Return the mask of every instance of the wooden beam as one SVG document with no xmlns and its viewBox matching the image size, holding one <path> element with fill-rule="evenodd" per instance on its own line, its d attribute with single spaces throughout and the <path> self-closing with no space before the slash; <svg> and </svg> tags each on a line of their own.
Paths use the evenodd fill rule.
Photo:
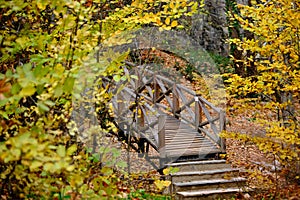
<svg viewBox="0 0 300 200">
<path fill-rule="evenodd" d="M 173 115 L 178 118 L 179 117 L 175 114 L 180 114 L 176 112 L 180 109 L 179 102 L 179 97 L 178 92 L 176 88 L 176 84 L 173 84 L 173 88 L 172 92 L 173 96 L 173 101 L 172 105 L 173 103 L 172 111 Z"/>
<path fill-rule="evenodd" d="M 226 130 L 226 119 L 225 112 L 222 110 L 221 109 L 220 116 L 220 132 L 221 132 L 225 130 Z M 221 150 L 224 152 L 226 152 L 226 142 L 224 138 L 221 138 L 220 142 Z"/>
<path fill-rule="evenodd" d="M 159 149 L 160 156 L 161 158 L 165 158 L 165 127 L 166 119 L 166 115 L 160 115 L 158 119 L 158 127 Z"/>
<path fill-rule="evenodd" d="M 198 132 L 199 129 L 198 128 L 200 123 L 202 122 L 202 109 L 199 104 L 199 100 L 198 96 L 195 96 L 195 127 Z"/>
</svg>

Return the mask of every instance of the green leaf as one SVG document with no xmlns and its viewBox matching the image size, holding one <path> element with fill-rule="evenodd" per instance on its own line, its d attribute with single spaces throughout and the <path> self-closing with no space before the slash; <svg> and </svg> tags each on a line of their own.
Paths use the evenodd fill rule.
<svg viewBox="0 0 300 200">
<path fill-rule="evenodd" d="M 71 146 L 67 149 L 67 155 L 69 155 L 69 156 L 73 154 L 77 149 L 77 146 L 75 144 Z"/>
<path fill-rule="evenodd" d="M 133 79 L 138 80 L 138 76 L 136 75 L 131 75 L 130 77 Z"/>
<path fill-rule="evenodd" d="M 2 117 L 8 120 L 9 120 L 9 117 L 7 113 L 2 111 L 1 110 L 0 114 Z"/>
<path fill-rule="evenodd" d="M 63 86 L 62 85 L 58 85 L 54 90 L 54 96 L 57 97 L 61 96 L 63 93 Z"/>
<path fill-rule="evenodd" d="M 70 77 L 68 77 L 65 81 L 63 88 L 63 91 L 67 93 L 68 93 L 72 92 L 75 80 L 74 78 Z"/>
<path fill-rule="evenodd" d="M 27 86 L 23 88 L 22 89 L 20 93 L 21 96 L 26 97 L 24 96 L 29 96 L 33 95 L 36 91 L 36 88 L 34 86 L 30 85 L 28 86 Z"/>
<path fill-rule="evenodd" d="M 54 165 L 51 163 L 47 163 L 43 165 L 43 169 L 46 171 L 50 171 L 53 167 Z"/>
<path fill-rule="evenodd" d="M 121 78 L 122 77 L 118 74 L 114 76 L 113 79 L 117 82 L 119 82 Z"/>
<path fill-rule="evenodd" d="M 66 151 L 65 146 L 59 145 L 57 149 L 57 154 L 61 157 L 65 157 L 66 155 Z"/>
<path fill-rule="evenodd" d="M 15 83 L 12 85 L 11 92 L 13 95 L 18 94 L 21 88 L 21 86 L 17 83 Z"/>
<path fill-rule="evenodd" d="M 38 102 L 37 104 L 38 108 L 42 111 L 46 111 L 46 112 L 50 110 L 49 107 L 42 102 Z"/>
<path fill-rule="evenodd" d="M 49 100 L 45 100 L 44 103 L 45 104 L 49 106 L 54 106 L 55 104 L 53 101 Z"/>
<path fill-rule="evenodd" d="M 39 161 L 35 160 L 34 160 L 29 167 L 31 171 L 37 168 L 38 168 L 43 165 L 43 163 Z"/>
</svg>

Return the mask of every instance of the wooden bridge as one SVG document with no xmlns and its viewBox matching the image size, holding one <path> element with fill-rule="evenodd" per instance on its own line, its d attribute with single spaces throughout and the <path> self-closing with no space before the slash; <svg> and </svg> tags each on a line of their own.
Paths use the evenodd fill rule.
<svg viewBox="0 0 300 200">
<path fill-rule="evenodd" d="M 189 158 L 205 158 L 208 156 L 215 156 L 225 151 L 225 143 L 219 136 L 220 132 L 225 129 L 225 114 L 223 110 L 213 105 L 199 94 L 194 91 L 183 86 L 156 72 L 149 70 L 152 67 L 148 65 L 138 66 L 130 63 L 132 70 L 124 69 L 125 74 L 128 78 L 115 88 L 115 95 L 112 102 L 115 113 L 116 124 L 121 129 L 120 133 L 130 145 L 149 160 L 153 164 L 151 160 L 153 157 L 148 156 L 149 148 L 151 145 L 159 154 L 160 166 L 156 166 L 158 169 L 164 167 L 166 163 L 180 159 Z"/>
</svg>

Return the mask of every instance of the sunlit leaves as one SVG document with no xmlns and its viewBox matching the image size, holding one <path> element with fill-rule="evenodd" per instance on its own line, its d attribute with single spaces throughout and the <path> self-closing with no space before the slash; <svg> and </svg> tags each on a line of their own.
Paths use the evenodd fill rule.
<svg viewBox="0 0 300 200">
<path fill-rule="evenodd" d="M 167 187 L 170 186 L 171 182 L 172 181 L 162 180 L 155 180 L 154 183 L 159 190 L 163 190 L 162 189 Z"/>
<path fill-rule="evenodd" d="M 238 21 L 241 28 L 254 34 L 253 39 L 242 38 L 230 40 L 232 44 L 236 45 L 237 49 L 243 52 L 243 59 L 235 61 L 242 63 L 240 67 L 249 68 L 254 69 L 254 73 L 249 75 L 245 74 L 244 77 L 234 74 L 226 74 L 225 77 L 228 84 L 227 88 L 232 98 L 239 98 L 239 100 L 232 100 L 240 104 L 232 106 L 239 110 L 252 110 L 254 107 L 262 113 L 256 119 L 256 124 L 261 124 L 265 130 L 265 137 L 251 137 L 245 134 L 225 133 L 226 137 L 238 139 L 247 142 L 253 142 L 263 152 L 273 156 L 283 166 L 289 168 L 298 167 L 300 149 L 299 148 L 299 112 L 295 110 L 299 105 L 300 78 L 299 73 L 299 58 L 300 52 L 299 45 L 300 15 L 298 2 L 291 0 L 280 0 L 276 1 L 252 1 L 252 6 L 240 5 L 238 6 L 240 13 L 233 17 Z M 299 175 L 299 171 L 295 170 L 294 173 Z"/>
<path fill-rule="evenodd" d="M 0 75 L 0 120 L 2 125 L 0 129 L 0 160 L 5 169 L 0 178 L 8 180 L 9 184 L 6 188 L 13 188 L 13 193 L 17 194 L 21 191 L 20 197 L 29 194 L 37 195 L 37 198 L 52 198 L 51 194 L 58 194 L 62 197 L 69 196 L 60 193 L 67 192 L 80 193 L 79 197 L 99 199 L 102 195 L 115 195 L 118 191 L 116 187 L 117 178 L 113 173 L 112 167 L 119 169 L 126 167 L 126 163 L 116 161 L 120 154 L 117 150 L 99 148 L 99 152 L 92 154 L 84 151 L 76 146 L 79 129 L 71 120 L 77 107 L 76 100 L 89 104 L 86 109 L 90 109 L 92 104 L 97 106 L 89 116 L 97 118 L 97 114 L 107 110 L 108 114 L 112 113 L 112 108 L 107 108 L 112 95 L 106 87 L 101 87 L 101 77 L 112 77 L 116 82 L 136 77 L 122 75 L 122 65 L 129 52 L 119 54 L 113 51 L 107 51 L 96 58 L 95 53 L 100 45 L 104 48 L 131 42 L 133 36 L 128 33 L 125 37 L 123 33 L 145 26 L 158 26 L 168 30 L 182 27 L 180 18 L 189 16 L 196 13 L 199 5 L 195 1 L 180 0 L 172 1 L 168 0 L 156 1 L 151 0 L 143 1 L 102 1 L 98 0 L 78 1 L 38 0 L 25 2 L 19 1 L 4 1 L 1 5 L 1 16 L 4 24 L 0 32 L 1 55 L 0 62 L 4 73 Z M 83 131 L 88 137 L 100 132 L 117 131 L 115 125 L 105 119 L 103 123 L 105 128 L 99 126 L 91 127 Z M 95 169 L 90 166 L 99 167 L 98 175 L 91 178 Z M 91 93 L 85 95 L 81 92 L 90 87 Z M 105 168 L 102 162 L 103 158 L 109 158 Z M 82 121 L 88 121 L 89 117 L 83 117 Z M 166 186 L 165 182 L 158 183 L 159 185 Z M 94 189 L 89 186 L 92 181 Z"/>
</svg>

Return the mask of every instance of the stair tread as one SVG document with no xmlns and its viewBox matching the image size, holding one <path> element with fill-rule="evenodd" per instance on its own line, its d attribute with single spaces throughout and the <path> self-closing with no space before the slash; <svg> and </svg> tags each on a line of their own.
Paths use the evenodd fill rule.
<svg viewBox="0 0 300 200">
<path fill-rule="evenodd" d="M 177 192 L 178 195 L 181 195 L 185 197 L 193 197 L 209 195 L 214 194 L 230 193 L 235 192 L 244 192 L 248 190 L 249 189 L 244 190 L 246 189 L 237 188 L 233 187 L 235 188 L 230 188 L 212 189 L 195 190 L 193 191 L 185 191 Z"/>
<path fill-rule="evenodd" d="M 198 148 L 200 149 L 189 151 L 191 150 L 185 150 L 183 151 L 179 149 L 175 151 L 166 151 L 167 158 L 168 157 L 173 157 L 188 156 L 192 156 L 212 154 L 221 153 L 221 150 L 216 148 L 210 147 L 205 147 L 201 148 Z"/>
<path fill-rule="evenodd" d="M 225 168 L 223 169 L 208 170 L 198 171 L 199 170 L 195 171 L 179 172 L 177 172 L 170 175 L 173 176 L 177 176 L 194 175 L 205 175 L 210 174 L 223 173 L 234 172 L 238 172 L 239 170 L 240 169 L 232 168 Z"/>
<path fill-rule="evenodd" d="M 172 183 L 176 186 L 183 187 L 187 186 L 204 185 L 212 184 L 225 183 L 230 183 L 235 182 L 246 181 L 246 179 L 242 177 L 237 177 L 229 179 L 224 179 L 220 178 L 207 180 L 191 181 L 187 182 L 178 182 Z"/>
<path fill-rule="evenodd" d="M 180 145 L 166 145 L 166 151 L 196 151 L 200 149 L 206 148 L 207 149 L 215 149 L 215 147 L 209 144 L 195 144 L 193 145 L 184 144 Z"/>
<path fill-rule="evenodd" d="M 169 167 L 174 167 L 186 165 L 199 165 L 214 164 L 219 164 L 226 163 L 226 160 L 219 159 L 221 160 L 208 160 L 194 161 L 184 162 L 170 163 L 166 165 Z"/>
</svg>

